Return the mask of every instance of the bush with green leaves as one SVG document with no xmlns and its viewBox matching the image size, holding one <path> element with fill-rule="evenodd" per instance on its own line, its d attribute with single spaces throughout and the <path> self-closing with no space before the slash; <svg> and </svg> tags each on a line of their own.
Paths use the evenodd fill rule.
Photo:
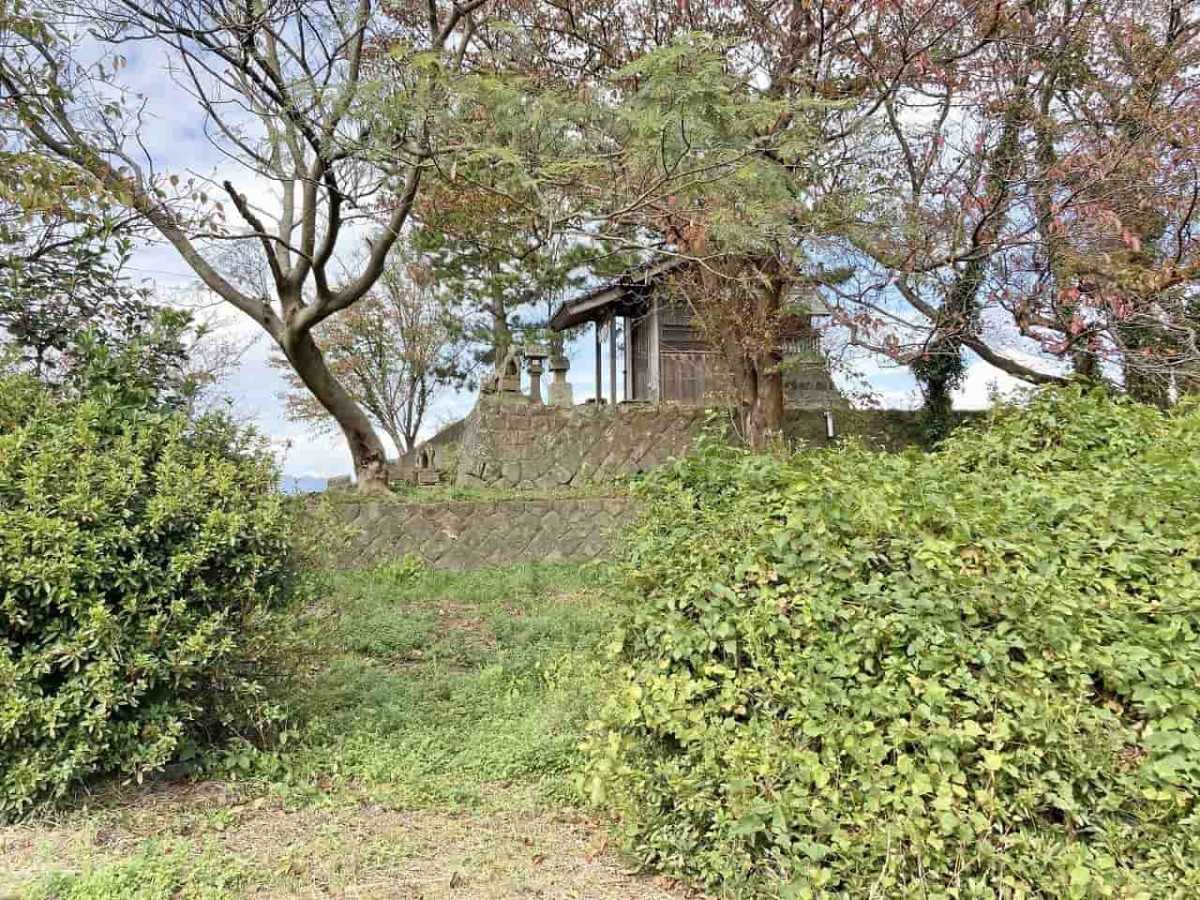
<svg viewBox="0 0 1200 900">
<path fill-rule="evenodd" d="M 188 420 L 138 366 L 139 347 L 120 354 L 92 345 L 88 381 L 55 391 L 24 376 L 0 376 L 0 820 L 20 815 L 37 801 L 58 796 L 86 777 L 100 773 L 144 774 L 176 758 L 197 740 L 231 726 L 250 727 L 268 710 L 247 658 L 271 608 L 286 598 L 294 581 L 286 509 L 277 491 L 275 464 L 257 439 L 219 416 Z"/>
<path fill-rule="evenodd" d="M 885 455 L 854 448 L 779 456 L 749 455 L 714 445 L 646 483 L 647 513 L 630 538 L 625 567 L 632 588 L 616 686 L 588 740 L 588 787 L 620 814 L 633 847 L 647 863 L 737 897 L 1200 897 L 1200 405 L 1189 404 L 1170 412 L 1074 390 L 1046 393 L 949 438 L 936 454 Z"/>
</svg>

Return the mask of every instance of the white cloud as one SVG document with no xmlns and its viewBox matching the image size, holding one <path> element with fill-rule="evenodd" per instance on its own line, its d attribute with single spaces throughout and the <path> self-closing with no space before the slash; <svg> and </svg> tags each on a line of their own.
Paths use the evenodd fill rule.
<svg viewBox="0 0 1200 900">
<path fill-rule="evenodd" d="M 956 408 L 970 410 L 986 409 L 991 406 L 994 398 L 1010 398 L 1028 384 L 978 359 L 968 367 L 964 382 L 954 396 L 954 404 Z"/>
</svg>

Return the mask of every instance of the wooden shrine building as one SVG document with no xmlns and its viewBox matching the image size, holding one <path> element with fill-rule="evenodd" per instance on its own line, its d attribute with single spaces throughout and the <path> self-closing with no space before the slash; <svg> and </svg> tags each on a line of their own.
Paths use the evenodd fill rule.
<svg viewBox="0 0 1200 900">
<path fill-rule="evenodd" d="M 667 258 L 633 269 L 615 280 L 561 305 L 550 320 L 550 329 L 558 333 L 590 322 L 594 324 L 596 401 L 603 401 L 604 349 L 607 342 L 609 402 L 626 401 L 672 402 L 689 405 L 710 405 L 728 401 L 734 389 L 733 378 L 720 352 L 711 346 L 695 324 L 692 312 L 671 302 L 662 288 L 670 274 L 688 262 L 679 258 Z M 784 367 L 785 403 L 797 408 L 822 408 L 846 404 L 832 382 L 816 328 L 811 327 L 808 335 L 794 346 Z M 813 312 L 812 320 L 824 313 Z"/>
</svg>

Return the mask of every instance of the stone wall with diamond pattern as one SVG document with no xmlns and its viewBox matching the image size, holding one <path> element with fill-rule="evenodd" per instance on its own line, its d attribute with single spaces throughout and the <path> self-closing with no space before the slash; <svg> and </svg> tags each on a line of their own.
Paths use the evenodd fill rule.
<svg viewBox="0 0 1200 900">
<path fill-rule="evenodd" d="M 623 403 L 615 406 L 587 404 L 570 407 L 543 406 L 526 402 L 484 398 L 462 423 L 456 485 L 542 490 L 604 482 L 615 476 L 646 471 L 692 452 L 700 435 L 718 415 L 704 408 L 671 404 Z M 895 451 L 922 442 L 919 414 L 910 411 L 829 409 L 835 438 L 854 437 L 875 448 Z M 825 409 L 786 409 L 783 435 L 792 442 L 815 448 L 830 443 Z"/>
<path fill-rule="evenodd" d="M 541 560 L 580 561 L 608 556 L 619 531 L 635 514 L 634 502 L 625 496 L 546 497 L 557 490 L 601 483 L 615 476 L 648 470 L 691 452 L 712 414 L 695 407 L 644 404 L 584 405 L 566 408 L 485 399 L 467 418 L 462 427 L 457 480 L 459 486 L 514 489 L 528 493 L 529 498 L 430 502 L 346 497 L 332 505 L 348 528 L 343 561 L 347 566 L 362 567 L 414 555 L 434 567 L 454 569 Z M 909 411 L 831 409 L 835 438 L 854 436 L 879 449 L 898 450 L 920 441 L 919 420 Z M 829 443 L 829 422 L 823 409 L 788 410 L 784 435 L 799 446 L 820 447 Z"/>
<path fill-rule="evenodd" d="M 608 556 L 619 527 L 631 519 L 636 508 L 628 497 L 605 497 L 480 501 L 416 502 L 347 499 L 330 506 L 344 526 L 342 564 L 352 568 L 364 568 L 413 555 L 434 568 L 469 569 L 487 565 L 537 561 L 584 561 Z"/>
<path fill-rule="evenodd" d="M 477 405 L 464 424 L 457 474 L 457 485 L 542 489 L 581 485 L 605 481 L 616 475 L 645 471 L 691 452 L 708 416 L 704 408 L 645 404 L 546 406 L 511 401 L 485 400 Z"/>
</svg>

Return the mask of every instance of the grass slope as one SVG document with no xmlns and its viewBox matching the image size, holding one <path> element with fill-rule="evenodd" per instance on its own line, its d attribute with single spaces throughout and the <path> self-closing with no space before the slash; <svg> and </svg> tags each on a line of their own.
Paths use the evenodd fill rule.
<svg viewBox="0 0 1200 900">
<path fill-rule="evenodd" d="M 323 657 L 297 693 L 298 708 L 313 726 L 290 761 L 302 772 L 368 786 L 408 805 L 426 803 L 477 804 L 499 783 L 535 785 L 549 796 L 563 798 L 570 792 L 569 772 L 575 760 L 580 731 L 596 701 L 595 662 L 598 643 L 610 632 L 611 610 L 601 591 L 608 570 L 598 566 L 542 566 L 494 568 L 465 573 L 413 572 L 404 566 L 338 576 L 328 604 L 313 610 L 301 646 L 316 647 Z"/>
<path fill-rule="evenodd" d="M 238 747 L 223 755 L 209 776 L 189 782 L 113 787 L 55 816 L 0 830 L 0 897 L 78 900 L 262 897 L 482 898 L 664 898 L 662 886 L 629 875 L 603 850 L 604 838 L 591 821 L 568 808 L 580 731 L 595 708 L 598 649 L 610 633 L 611 611 L 603 596 L 608 570 L 594 566 L 523 566 L 464 573 L 419 572 L 400 566 L 369 573 L 339 573 L 321 600 L 307 609 L 289 651 L 298 672 L 286 686 L 300 723 L 283 751 L 269 755 Z"/>
</svg>

